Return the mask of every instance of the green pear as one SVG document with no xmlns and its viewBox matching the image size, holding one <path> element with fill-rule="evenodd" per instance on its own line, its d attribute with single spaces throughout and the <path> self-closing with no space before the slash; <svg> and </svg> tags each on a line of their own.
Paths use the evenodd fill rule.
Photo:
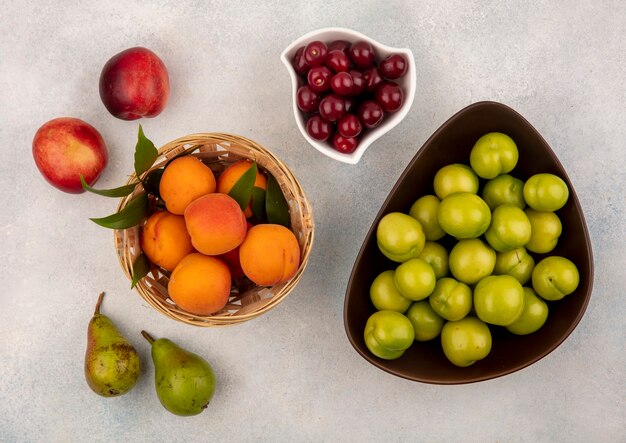
<svg viewBox="0 0 626 443">
<path fill-rule="evenodd" d="M 85 358 L 85 375 L 87 383 L 94 392 L 105 397 L 112 397 L 122 395 L 133 388 L 140 374 L 140 359 L 135 349 L 119 331 L 107 316 L 100 314 L 100 307 L 105 294 L 101 292 L 97 302 L 94 314 L 88 325 L 88 340 Z"/>
<path fill-rule="evenodd" d="M 141 331 L 142 335 L 152 344 L 151 353 L 155 368 L 155 385 L 158 398 L 164 407 L 174 414 L 182 416 L 190 416 L 199 414 L 207 407 L 214 393 L 216 382 L 213 370 L 209 363 L 201 357 L 180 347 L 170 340 L 163 338 L 156 340 L 145 331 Z"/>
</svg>

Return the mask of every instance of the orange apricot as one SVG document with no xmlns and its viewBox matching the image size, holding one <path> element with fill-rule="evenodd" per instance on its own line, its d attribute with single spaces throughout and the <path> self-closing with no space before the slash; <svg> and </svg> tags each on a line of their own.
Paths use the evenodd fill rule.
<svg viewBox="0 0 626 443">
<path fill-rule="evenodd" d="M 173 271 L 168 284 L 168 290 L 169 296 L 176 305 L 187 312 L 200 315 L 214 314 L 224 308 L 228 301 L 231 287 L 231 276 L 228 266 L 218 258 L 208 256 L 198 253 L 193 253 L 186 256 Z"/>
<path fill-rule="evenodd" d="M 217 188 L 216 192 L 227 194 L 239 179 L 253 164 L 251 160 L 244 159 L 232 164 L 221 173 L 217 180 Z M 267 186 L 267 178 L 258 170 L 254 182 L 254 186 L 265 190 Z M 252 216 L 251 201 L 244 211 L 246 218 L 250 218 Z"/>
<path fill-rule="evenodd" d="M 167 211 L 158 211 L 153 214 L 141 228 L 141 240 L 140 238 L 141 249 L 152 263 L 169 271 L 173 271 L 174 269 L 183 258 L 194 251 L 190 236 L 187 231 L 185 221 L 182 216 L 173 214 Z"/>
<path fill-rule="evenodd" d="M 167 209 L 174 214 L 182 215 L 189 203 L 203 195 L 215 192 L 216 186 L 216 181 L 212 170 L 196 157 L 190 156 L 183 156 L 172 161 L 165 169 L 161 178 L 159 189 L 161 197 L 165 202 Z"/>
<path fill-rule="evenodd" d="M 297 240 L 292 231 L 283 226 L 275 224 L 260 224 L 251 228 L 240 248 L 240 260 L 241 266 L 246 276 L 259 286 L 269 286 L 285 282 L 291 278 L 297 272 L 300 262 L 300 248 Z"/>
<path fill-rule="evenodd" d="M 219 255 L 234 249 L 241 244 L 246 236 L 247 228 L 246 219 L 237 202 L 227 194 L 214 193 L 205 195 L 195 200 L 188 205 L 184 214 L 187 229 L 194 247 L 200 252 L 207 255 Z"/>
</svg>

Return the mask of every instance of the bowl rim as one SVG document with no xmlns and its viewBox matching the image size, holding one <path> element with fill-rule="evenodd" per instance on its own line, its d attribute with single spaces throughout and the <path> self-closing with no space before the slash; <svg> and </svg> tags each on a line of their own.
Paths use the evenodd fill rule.
<svg viewBox="0 0 626 443">
<path fill-rule="evenodd" d="M 362 245 L 357 254 L 346 288 L 344 299 L 344 310 L 343 314 L 344 330 L 352 347 L 369 363 L 390 374 L 409 380 L 428 384 L 441 385 L 461 385 L 490 380 L 512 374 L 530 366 L 548 355 L 561 345 L 571 334 L 581 321 L 585 313 L 592 295 L 594 276 L 594 267 L 593 252 L 588 227 L 576 192 L 570 193 L 573 203 L 581 218 L 585 244 L 589 252 L 589 280 L 588 287 L 585 292 L 585 298 L 576 316 L 558 340 L 532 358 L 522 364 L 486 375 L 466 380 L 443 380 L 429 379 L 404 373 L 385 366 L 383 360 L 375 358 L 370 354 L 361 349 L 350 332 L 348 326 L 348 305 L 349 293 L 356 275 L 357 264 L 359 263 L 367 245 L 365 239 L 370 238 L 376 227 L 376 223 L 382 216 L 383 209 L 387 207 L 392 197 L 409 173 L 412 166 L 423 154 L 423 148 L 428 145 L 452 124 L 466 113 L 476 108 L 487 107 L 493 107 L 511 113 L 525 123 L 534 136 L 543 142 L 548 149 L 546 151 L 551 159 L 565 174 L 563 178 L 571 189 L 574 189 L 567 172 L 551 147 L 535 127 L 517 111 L 506 105 L 495 101 L 480 101 L 471 104 L 459 110 L 438 127 L 419 149 L 398 178 L 381 206 L 364 238 Z"/>
<path fill-rule="evenodd" d="M 415 60 L 411 49 L 392 47 L 381 43 L 357 31 L 342 27 L 327 27 L 308 32 L 292 42 L 282 52 L 280 57 L 290 76 L 292 87 L 291 97 L 292 111 L 297 125 L 303 137 L 315 148 L 323 154 L 333 159 L 347 164 L 356 165 L 360 160 L 369 146 L 400 123 L 408 114 L 414 101 L 416 89 L 416 69 Z M 325 143 L 315 140 L 307 134 L 303 117 L 297 107 L 296 98 L 296 92 L 298 88 L 298 75 L 292 67 L 290 57 L 298 47 L 323 35 L 332 33 L 355 39 L 365 40 L 384 53 L 401 53 L 408 59 L 409 67 L 406 75 L 405 100 L 403 106 L 397 111 L 391 114 L 377 127 L 369 131 L 361 139 L 355 151 L 349 154 L 340 153 Z"/>
</svg>

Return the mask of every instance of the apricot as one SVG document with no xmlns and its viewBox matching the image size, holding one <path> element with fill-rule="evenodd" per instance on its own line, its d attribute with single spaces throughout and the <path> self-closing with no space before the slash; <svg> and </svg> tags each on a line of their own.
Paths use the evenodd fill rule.
<svg viewBox="0 0 626 443">
<path fill-rule="evenodd" d="M 247 222 L 242 210 L 236 201 L 226 194 L 212 193 L 196 199 L 187 206 L 184 214 L 187 230 L 191 238 L 192 243 L 196 250 L 207 255 L 220 255 L 234 249 L 241 244 L 246 236 L 247 228 Z"/>
<path fill-rule="evenodd" d="M 183 258 L 173 272 L 168 283 L 169 297 L 182 309 L 193 314 L 206 315 L 220 311 L 228 302 L 231 286 L 231 276 L 228 266 L 218 258 L 208 256 L 198 253 L 192 253 Z"/>
<path fill-rule="evenodd" d="M 273 224 L 260 224 L 251 228 L 240 248 L 240 262 L 245 275 L 259 286 L 270 286 L 288 281 L 297 272 L 300 262 L 300 248 L 294 233 L 284 226 Z"/>
<path fill-rule="evenodd" d="M 174 269 L 183 258 L 194 251 L 190 236 L 187 231 L 185 221 L 182 216 L 173 214 L 167 211 L 158 211 L 153 214 L 142 227 L 141 232 L 141 249 L 152 263 L 169 271 L 173 271 Z"/>
<path fill-rule="evenodd" d="M 172 161 L 165 169 L 160 181 L 159 190 L 162 199 L 165 201 L 166 207 L 170 212 L 179 215 L 183 215 L 185 210 L 189 203 L 203 195 L 215 192 L 216 186 L 216 181 L 212 170 L 196 157 L 190 156 L 183 156 Z"/>
<path fill-rule="evenodd" d="M 242 175 L 253 165 L 252 161 L 244 159 L 232 164 L 221 173 L 217 180 L 217 192 L 220 193 L 228 194 L 232 188 Z M 267 179 L 258 169 L 257 172 L 254 183 L 254 187 L 257 187 L 266 190 L 267 184 Z M 253 215 L 251 207 L 252 199 L 244 211 L 246 218 L 250 218 Z"/>
</svg>

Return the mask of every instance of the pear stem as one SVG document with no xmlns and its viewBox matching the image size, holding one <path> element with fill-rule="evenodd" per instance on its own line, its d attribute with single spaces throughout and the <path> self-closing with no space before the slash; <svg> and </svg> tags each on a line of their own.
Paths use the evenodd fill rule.
<svg viewBox="0 0 626 443">
<path fill-rule="evenodd" d="M 151 344 L 155 341 L 153 337 L 147 332 L 143 330 L 142 329 L 141 333 L 144 338 Z"/>
<path fill-rule="evenodd" d="M 101 292 L 97 301 L 94 313 L 94 315 L 98 315 L 100 310 L 101 305 L 105 294 L 104 292 Z"/>
</svg>

